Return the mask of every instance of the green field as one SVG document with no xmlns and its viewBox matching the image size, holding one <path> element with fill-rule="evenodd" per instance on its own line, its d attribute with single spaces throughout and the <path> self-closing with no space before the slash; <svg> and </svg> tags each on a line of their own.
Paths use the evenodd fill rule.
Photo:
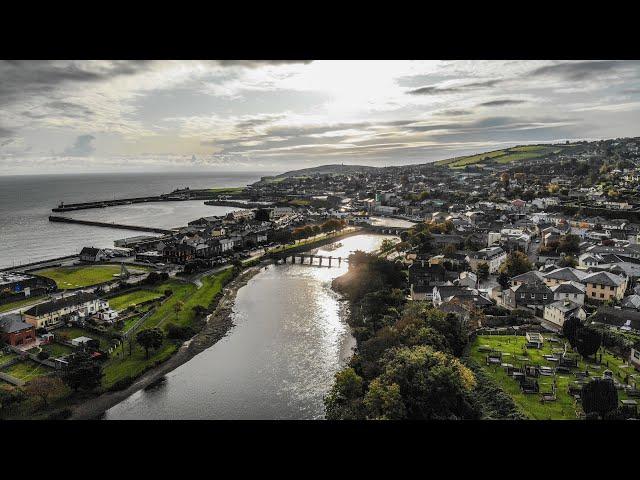
<svg viewBox="0 0 640 480">
<path fill-rule="evenodd" d="M 446 166 L 453 169 L 461 169 L 468 165 L 495 162 L 504 164 L 520 160 L 537 158 L 552 153 L 556 153 L 560 151 L 562 147 L 558 146 L 540 145 L 528 145 L 524 146 L 520 146 L 467 156 L 443 160 L 436 162 L 437 165 Z"/>
<path fill-rule="evenodd" d="M 34 378 L 51 372 L 52 370 L 36 362 L 29 360 L 19 362 L 3 370 L 3 373 L 6 373 L 14 377 L 24 381 L 28 381 Z"/>
<path fill-rule="evenodd" d="M 38 275 L 46 277 L 54 280 L 60 289 L 72 289 L 95 285 L 101 283 L 111 281 L 116 279 L 115 274 L 119 274 L 121 269 L 121 265 L 95 265 L 91 266 L 83 266 L 55 267 L 34 272 Z M 142 272 L 148 270 L 148 268 L 138 266 L 134 267 L 128 266 L 127 268 L 131 273 Z"/>
<path fill-rule="evenodd" d="M 48 353 L 51 358 L 59 358 L 68 355 L 73 352 L 72 348 L 68 346 L 56 343 L 50 343 L 52 344 L 43 345 L 41 346 L 42 350 Z"/>
<path fill-rule="evenodd" d="M 109 304 L 111 308 L 117 311 L 123 310 L 130 306 L 134 306 L 155 299 L 161 298 L 164 294 L 157 291 L 144 289 L 140 289 L 135 291 L 116 296 L 108 299 Z"/>
<path fill-rule="evenodd" d="M 20 308 L 29 306 L 36 303 L 44 298 L 44 296 L 35 296 L 31 297 L 15 302 L 13 302 L 0 306 L 0 313 Z"/>
<path fill-rule="evenodd" d="M 470 357 L 480 364 L 485 372 L 493 378 L 504 391 L 512 397 L 517 405 L 529 418 L 538 420 L 557 419 L 577 419 L 582 407 L 568 393 L 568 385 L 577 379 L 573 374 L 557 374 L 557 400 L 553 402 L 541 403 L 540 394 L 523 394 L 517 382 L 507 374 L 505 370 L 499 365 L 486 365 L 486 352 L 479 352 L 480 346 L 487 346 L 503 353 L 503 362 L 519 366 L 524 363 L 517 358 L 527 358 L 527 364 L 554 367 L 555 364 L 544 359 L 543 355 L 551 354 L 553 349 L 562 348 L 563 344 L 562 338 L 559 343 L 553 343 L 547 340 L 557 336 L 549 334 L 544 334 L 545 340 L 543 349 L 525 349 L 526 340 L 524 336 L 490 336 L 478 336 L 473 343 L 470 353 Z M 608 352 L 604 352 L 602 365 L 596 365 L 588 363 L 580 359 L 577 371 L 589 370 L 590 374 L 599 376 L 607 368 L 611 369 L 620 382 L 624 382 L 625 375 L 630 374 L 629 369 L 619 368 L 625 363 Z M 551 392 L 553 380 L 553 376 L 539 376 L 538 380 L 540 387 L 540 393 Z M 627 398 L 624 393 L 619 392 L 619 399 Z"/>
<path fill-rule="evenodd" d="M 202 278 L 202 287 L 198 289 L 194 284 L 176 281 L 167 282 L 157 287 L 158 292 L 170 288 L 173 293 L 137 330 L 157 327 L 163 329 L 170 323 L 175 323 L 182 326 L 193 326 L 195 315 L 193 308 L 198 305 L 207 308 L 212 303 L 215 296 L 222 290 L 223 282 L 232 275 L 232 268 L 228 268 L 222 272 Z M 150 351 L 149 359 L 146 359 L 144 350 L 136 344 L 133 345 L 131 357 L 129 354 L 129 344 L 127 340 L 121 347 L 116 350 L 104 367 L 105 376 L 103 380 L 103 386 L 107 388 L 120 379 L 128 377 L 135 377 L 154 365 L 167 359 L 180 347 L 178 343 L 165 339 L 161 348 L 155 351 Z M 176 313 L 175 306 L 182 301 L 182 309 Z"/>
</svg>

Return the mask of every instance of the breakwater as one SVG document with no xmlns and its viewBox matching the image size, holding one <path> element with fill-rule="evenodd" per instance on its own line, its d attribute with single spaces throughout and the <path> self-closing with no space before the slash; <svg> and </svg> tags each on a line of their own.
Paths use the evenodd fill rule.
<svg viewBox="0 0 640 480">
<path fill-rule="evenodd" d="M 58 216 L 49 216 L 49 221 L 53 222 L 57 222 L 93 226 L 129 230 L 165 234 L 169 234 L 174 233 L 170 230 L 152 227 L 148 227 L 132 225 L 128 225 L 113 223 L 102 222 L 76 219 Z"/>
</svg>

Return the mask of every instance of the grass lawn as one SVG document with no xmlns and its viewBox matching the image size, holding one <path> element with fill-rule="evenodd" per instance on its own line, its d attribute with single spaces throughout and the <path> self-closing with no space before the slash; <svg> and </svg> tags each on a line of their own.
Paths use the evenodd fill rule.
<svg viewBox="0 0 640 480">
<path fill-rule="evenodd" d="M 13 353 L 0 353 L 0 367 L 5 364 L 17 357 L 17 354 Z"/>
<path fill-rule="evenodd" d="M 475 339 L 469 355 L 480 364 L 485 372 L 492 377 L 515 402 L 528 417 L 539 420 L 574 419 L 578 418 L 576 412 L 580 412 L 581 408 L 568 393 L 568 386 L 577 379 L 573 374 L 556 374 L 557 388 L 557 400 L 553 402 L 541 403 L 539 394 L 523 394 L 517 382 L 507 374 L 505 370 L 499 366 L 494 365 L 486 366 L 486 352 L 479 352 L 480 346 L 488 346 L 503 353 L 503 362 L 519 366 L 524 362 L 519 361 L 516 357 L 527 358 L 530 365 L 534 365 L 554 367 L 555 363 L 544 360 L 543 355 L 552 354 L 554 349 L 563 348 L 563 339 L 558 343 L 551 343 L 547 338 L 558 338 L 553 335 L 544 333 L 545 340 L 543 349 L 525 349 L 526 340 L 524 336 L 479 336 Z M 616 364 L 622 366 L 623 362 L 606 352 L 603 356 L 603 365 L 599 365 L 599 369 L 593 368 L 593 364 L 586 363 L 580 358 L 578 369 L 573 371 L 583 371 L 587 368 L 593 376 L 600 376 L 607 367 L 604 361 L 609 361 L 609 367 L 620 380 L 624 380 L 619 371 L 624 370 L 617 367 L 618 373 L 615 372 Z M 553 376 L 539 376 L 538 380 L 540 387 L 540 392 L 550 392 L 553 381 Z M 627 398 L 625 394 L 619 391 L 619 399 Z"/>
<path fill-rule="evenodd" d="M 224 280 L 232 276 L 232 267 L 219 273 L 202 278 L 202 287 L 198 290 L 194 284 L 175 281 L 166 282 L 158 287 L 159 292 L 170 288 L 173 293 L 139 328 L 139 330 L 157 327 L 162 329 L 170 323 L 175 323 L 182 326 L 191 326 L 195 318 L 193 308 L 197 305 L 208 307 L 217 293 L 221 291 Z M 146 360 L 144 350 L 135 343 L 130 357 L 128 340 L 121 347 L 117 348 L 105 365 L 104 372 L 103 386 L 107 388 L 120 379 L 127 377 L 135 377 L 154 365 L 169 358 L 178 348 L 177 344 L 169 340 L 165 339 L 161 348 L 155 351 L 150 351 L 150 357 Z M 175 306 L 179 302 L 183 303 L 182 309 L 176 313 Z"/>
<path fill-rule="evenodd" d="M 51 370 L 45 366 L 30 360 L 22 361 L 11 366 L 3 370 L 3 372 L 24 381 L 28 381 L 36 377 L 49 373 Z"/>
<path fill-rule="evenodd" d="M 43 345 L 41 346 L 42 350 L 48 353 L 51 358 L 59 358 L 68 355 L 73 352 L 73 349 L 69 346 L 56 343 L 50 343 L 52 344 Z"/>
<path fill-rule="evenodd" d="M 161 348 L 155 351 L 149 351 L 149 359 L 146 359 L 144 349 L 136 344 L 133 346 L 132 355 L 129 356 L 128 342 L 125 342 L 124 348 L 118 348 L 115 354 L 105 364 L 103 370 L 104 375 L 103 380 L 103 386 L 107 388 L 117 381 L 124 378 L 129 377 L 133 378 L 139 375 L 147 369 L 151 367 L 157 362 L 162 362 L 171 356 L 178 348 L 176 344 L 170 341 L 165 340 Z"/>
<path fill-rule="evenodd" d="M 36 296 L 30 297 L 19 301 L 6 304 L 0 306 L 0 313 L 23 307 L 26 307 L 36 303 L 44 298 L 44 296 Z"/>
<path fill-rule="evenodd" d="M 143 289 L 142 289 L 116 296 L 108 299 L 109 304 L 111 308 L 117 311 L 123 310 L 130 306 L 132 306 L 152 300 L 160 298 L 164 295 L 158 291 Z"/>
<path fill-rule="evenodd" d="M 90 286 L 116 279 L 113 274 L 119 274 L 121 269 L 121 265 L 94 265 L 90 266 L 79 266 L 57 267 L 41 270 L 34 273 L 54 280 L 60 289 L 72 289 Z M 127 268 L 131 273 L 146 271 L 147 268 L 127 266 Z"/>
<path fill-rule="evenodd" d="M 193 309 L 196 306 L 208 307 L 217 293 L 221 291 L 223 281 L 232 275 L 232 269 L 228 268 L 222 272 L 202 278 L 202 282 L 203 286 L 198 290 L 195 285 L 189 283 L 171 282 L 162 285 L 157 289 L 162 291 L 167 288 L 171 289 L 173 293 L 144 323 L 140 328 L 164 327 L 169 323 L 175 323 L 182 326 L 190 326 L 194 320 L 195 316 Z M 175 307 L 181 301 L 183 305 L 180 311 L 176 312 Z"/>
</svg>

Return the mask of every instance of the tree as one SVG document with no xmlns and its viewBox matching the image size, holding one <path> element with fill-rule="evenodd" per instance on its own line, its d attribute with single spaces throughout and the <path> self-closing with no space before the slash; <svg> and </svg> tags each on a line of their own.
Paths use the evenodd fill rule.
<svg viewBox="0 0 640 480">
<path fill-rule="evenodd" d="M 14 405 L 18 404 L 24 400 L 25 396 L 24 392 L 20 389 L 14 387 L 8 384 L 2 384 L 0 387 L 0 418 L 4 417 L 2 416 L 3 412 L 8 412 L 9 408 Z"/>
<path fill-rule="evenodd" d="M 152 328 L 143 330 L 137 333 L 136 338 L 137 342 L 145 349 L 146 358 L 149 359 L 149 350 L 158 348 L 162 345 L 163 339 L 163 334 L 161 330 L 157 328 Z"/>
<path fill-rule="evenodd" d="M 270 210 L 265 208 L 261 208 L 256 211 L 255 218 L 255 220 L 260 221 L 269 221 L 270 219 Z"/>
<path fill-rule="evenodd" d="M 472 392 L 476 385 L 474 374 L 456 358 L 442 352 L 435 351 L 430 347 L 420 345 L 412 347 L 406 347 L 390 350 L 383 359 L 385 366 L 383 373 L 373 382 L 374 390 L 368 397 L 366 404 L 374 410 L 368 412 L 375 418 L 402 418 L 420 420 L 445 419 L 478 419 L 480 414 L 472 398 Z"/>
<path fill-rule="evenodd" d="M 366 415 L 368 419 L 386 420 L 400 420 L 406 417 L 406 411 L 400 391 L 400 386 L 394 383 L 390 385 L 383 384 L 377 377 L 371 384 L 364 399 L 364 404 L 366 411 Z"/>
<path fill-rule="evenodd" d="M 184 306 L 184 302 L 180 301 L 177 301 L 174 305 L 174 307 L 173 308 L 176 314 L 176 319 L 178 319 L 179 314 L 182 310 Z"/>
<path fill-rule="evenodd" d="M 100 366 L 91 356 L 88 352 L 80 351 L 72 355 L 66 368 L 63 373 L 62 378 L 65 384 L 66 384 L 75 391 L 81 390 L 91 390 L 97 387 L 101 384 L 103 373 Z"/>
<path fill-rule="evenodd" d="M 577 332 L 582 328 L 582 324 L 579 318 L 575 316 L 570 316 L 564 323 L 562 327 L 562 333 L 572 347 L 575 347 L 576 343 L 577 336 Z"/>
<path fill-rule="evenodd" d="M 29 382 L 25 388 L 25 392 L 28 396 L 40 398 L 42 402 L 42 407 L 47 407 L 49 403 L 49 399 L 53 396 L 62 392 L 64 388 L 64 384 L 60 378 L 54 377 L 43 376 L 41 377 L 37 377 L 29 381 Z"/>
<path fill-rule="evenodd" d="M 558 247 L 557 248 L 558 252 L 573 255 L 580 253 L 580 239 L 577 235 L 569 234 L 561 237 L 558 243 Z"/>
<path fill-rule="evenodd" d="M 581 355 L 586 358 L 596 354 L 601 345 L 602 336 L 598 331 L 590 327 L 583 327 L 578 330 L 576 336 L 576 348 Z"/>
<path fill-rule="evenodd" d="M 508 275 L 504 272 L 500 272 L 497 278 L 498 283 L 502 288 L 504 290 L 508 288 L 510 279 Z"/>
<path fill-rule="evenodd" d="M 478 279 L 482 281 L 488 279 L 489 275 L 489 266 L 486 262 L 482 262 L 478 264 L 477 271 Z"/>
<path fill-rule="evenodd" d="M 350 420 L 363 419 L 362 399 L 363 391 L 363 379 L 357 374 L 353 368 L 348 367 L 336 373 L 334 385 L 327 396 L 324 400 L 326 413 L 326 418 L 330 420 Z"/>
<path fill-rule="evenodd" d="M 395 245 L 394 241 L 390 239 L 384 239 L 381 244 L 380 251 L 384 253 L 389 251 L 393 249 Z"/>
<path fill-rule="evenodd" d="M 525 253 L 518 251 L 514 251 L 507 256 L 507 258 L 500 268 L 499 272 L 504 272 L 510 278 L 527 272 L 532 270 L 533 266 Z"/>
<path fill-rule="evenodd" d="M 604 379 L 595 379 L 583 386 L 581 394 L 582 406 L 586 415 L 595 414 L 604 419 L 607 414 L 616 410 L 618 406 L 618 395 L 613 381 Z"/>
</svg>

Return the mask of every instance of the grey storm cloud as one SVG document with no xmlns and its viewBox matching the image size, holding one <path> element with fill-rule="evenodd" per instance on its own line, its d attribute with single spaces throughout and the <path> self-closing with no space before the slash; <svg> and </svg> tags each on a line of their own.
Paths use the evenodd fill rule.
<svg viewBox="0 0 640 480">
<path fill-rule="evenodd" d="M 4 138 L 13 136 L 15 132 L 13 130 L 6 128 L 0 126 L 0 138 Z"/>
<path fill-rule="evenodd" d="M 502 99 L 498 100 L 494 100 L 481 103 L 477 106 L 485 107 L 504 106 L 508 105 L 512 105 L 526 103 L 526 101 L 524 100 L 512 99 Z"/>
<path fill-rule="evenodd" d="M 436 95 L 446 93 L 454 93 L 463 92 L 487 88 L 490 88 L 504 81 L 501 79 L 493 79 L 485 81 L 474 82 L 458 85 L 444 86 L 434 85 L 422 87 L 408 91 L 407 93 L 413 95 Z"/>
<path fill-rule="evenodd" d="M 533 70 L 529 75 L 537 76 L 556 75 L 568 80 L 575 81 L 579 81 L 598 77 L 602 74 L 629 65 L 629 62 L 624 62 L 612 60 L 604 61 L 569 61 L 552 65 L 543 66 Z"/>
<path fill-rule="evenodd" d="M 91 155 L 95 150 L 95 148 L 93 144 L 94 136 L 89 134 L 85 134 L 77 137 L 73 145 L 65 149 L 62 154 L 63 156 L 82 157 Z"/>
<path fill-rule="evenodd" d="M 0 105 L 6 105 L 22 98 L 27 98 L 39 94 L 47 94 L 64 84 L 75 82 L 93 82 L 105 80 L 124 75 L 132 75 L 148 68 L 148 61 L 115 61 L 100 65 L 90 62 L 54 61 L 31 60 L 27 61 L 4 61 L 0 63 Z"/>
<path fill-rule="evenodd" d="M 88 119 L 95 113 L 87 107 L 70 102 L 60 101 L 53 101 L 44 104 L 35 111 L 35 109 L 27 110 L 21 113 L 26 117 L 34 119 L 41 119 L 50 116 L 52 113 L 58 116 L 70 118 L 84 119 Z"/>
</svg>

